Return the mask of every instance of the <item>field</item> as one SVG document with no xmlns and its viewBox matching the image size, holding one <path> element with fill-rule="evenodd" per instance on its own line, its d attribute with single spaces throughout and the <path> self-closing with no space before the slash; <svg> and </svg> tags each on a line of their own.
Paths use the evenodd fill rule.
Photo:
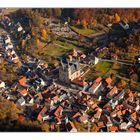
<svg viewBox="0 0 140 140">
<path fill-rule="evenodd" d="M 89 35 L 95 33 L 95 30 L 89 29 L 79 28 L 72 26 L 71 27 L 72 29 L 78 33 L 86 36 L 87 35 Z"/>
</svg>

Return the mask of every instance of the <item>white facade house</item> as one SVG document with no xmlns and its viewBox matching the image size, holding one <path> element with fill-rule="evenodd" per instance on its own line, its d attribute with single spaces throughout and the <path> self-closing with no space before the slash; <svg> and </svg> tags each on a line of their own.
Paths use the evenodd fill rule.
<svg viewBox="0 0 140 140">
<path fill-rule="evenodd" d="M 119 25 L 125 30 L 129 29 L 130 27 L 128 26 L 130 25 L 124 22 L 120 22 Z"/>
<path fill-rule="evenodd" d="M 5 47 L 6 50 L 11 49 L 13 49 L 13 44 L 9 44 L 6 46 Z"/>
<path fill-rule="evenodd" d="M 19 32 L 21 32 L 23 29 L 20 25 L 17 30 Z"/>
<path fill-rule="evenodd" d="M 95 66 L 99 61 L 99 58 L 95 57 L 95 64 L 94 62 Z"/>
<path fill-rule="evenodd" d="M 16 103 L 21 106 L 25 105 L 25 99 L 22 97 L 19 99 L 18 100 Z"/>
<path fill-rule="evenodd" d="M 100 82 L 95 86 L 93 86 L 97 83 L 94 83 L 89 89 L 90 94 L 91 93 L 95 93 L 99 88 L 101 86 L 102 82 Z"/>
<path fill-rule="evenodd" d="M 5 88 L 5 82 L 1 81 L 0 82 L 0 88 Z"/>
<path fill-rule="evenodd" d="M 11 40 L 9 36 L 7 36 L 7 38 L 5 40 L 5 44 L 11 43 Z"/>
</svg>

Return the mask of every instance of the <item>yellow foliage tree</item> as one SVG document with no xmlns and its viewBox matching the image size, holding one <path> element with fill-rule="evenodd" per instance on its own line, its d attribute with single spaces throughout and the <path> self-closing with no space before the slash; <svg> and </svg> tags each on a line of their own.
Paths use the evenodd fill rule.
<svg viewBox="0 0 140 140">
<path fill-rule="evenodd" d="M 126 84 L 126 81 L 122 80 L 118 83 L 118 88 L 122 89 L 125 88 Z"/>
<path fill-rule="evenodd" d="M 127 23 L 128 23 L 128 19 L 125 17 L 124 18 L 124 22 Z"/>
<path fill-rule="evenodd" d="M 92 23 L 92 24 L 95 28 L 97 24 L 97 20 L 95 18 Z"/>
<path fill-rule="evenodd" d="M 42 36 L 45 40 L 47 37 L 47 32 L 44 28 L 42 31 Z"/>
<path fill-rule="evenodd" d="M 49 132 L 49 125 L 45 123 L 43 123 L 41 127 L 42 131 L 47 132 Z"/>
<path fill-rule="evenodd" d="M 78 19 L 76 24 L 79 25 L 81 24 L 80 20 Z"/>
<path fill-rule="evenodd" d="M 24 47 L 25 46 L 25 42 L 24 38 L 21 42 L 21 46 Z"/>
<path fill-rule="evenodd" d="M 38 38 L 36 41 L 37 45 L 41 44 L 40 43 L 40 40 Z"/>
<path fill-rule="evenodd" d="M 83 27 L 86 28 L 87 28 L 88 24 L 88 22 L 84 19 L 82 23 Z"/>
<path fill-rule="evenodd" d="M 120 22 L 120 17 L 116 12 L 115 17 L 115 21 L 116 23 Z"/>
</svg>

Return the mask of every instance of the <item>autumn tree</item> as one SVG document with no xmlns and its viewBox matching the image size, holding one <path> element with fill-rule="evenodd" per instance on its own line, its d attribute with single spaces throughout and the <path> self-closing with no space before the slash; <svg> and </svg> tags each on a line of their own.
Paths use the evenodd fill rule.
<svg viewBox="0 0 140 140">
<path fill-rule="evenodd" d="M 118 88 L 122 89 L 125 88 L 126 84 L 127 84 L 126 81 L 122 80 L 120 80 L 120 82 L 118 84 Z"/>
<path fill-rule="evenodd" d="M 78 19 L 76 23 L 78 26 L 81 24 L 80 20 Z"/>
<path fill-rule="evenodd" d="M 115 21 L 116 23 L 120 22 L 120 17 L 116 12 L 115 17 Z"/>
<path fill-rule="evenodd" d="M 95 28 L 97 25 L 97 20 L 95 18 L 92 23 L 92 24 Z"/>
<path fill-rule="evenodd" d="M 43 123 L 41 126 L 42 131 L 47 132 L 49 132 L 50 127 L 49 126 L 47 123 Z"/>
<path fill-rule="evenodd" d="M 88 22 L 84 19 L 82 22 L 82 26 L 85 28 L 87 28 L 88 24 Z"/>
<path fill-rule="evenodd" d="M 42 31 L 42 36 L 45 40 L 47 37 L 47 32 L 44 28 Z"/>
<path fill-rule="evenodd" d="M 20 111 L 13 102 L 10 101 L 5 99 L 0 98 L 0 120 L 3 121 L 11 121 L 19 119 L 18 118 L 18 113 L 20 113 Z"/>
</svg>

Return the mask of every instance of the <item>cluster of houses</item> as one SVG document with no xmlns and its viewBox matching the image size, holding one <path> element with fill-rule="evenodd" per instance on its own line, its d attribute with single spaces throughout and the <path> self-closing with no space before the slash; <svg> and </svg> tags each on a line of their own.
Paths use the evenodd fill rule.
<svg viewBox="0 0 140 140">
<path fill-rule="evenodd" d="M 17 63 L 19 62 L 19 58 L 15 51 L 15 45 L 14 45 L 10 35 L 8 33 L 1 36 L 1 47 L 2 51 L 4 51 L 3 57 L 9 62 L 12 63 Z M 12 31 L 9 33 L 16 32 L 21 32 L 25 33 L 25 32 L 20 24 L 21 23 L 14 24 L 8 16 L 4 16 L 2 20 L 1 21 L 1 25 L 5 28 L 3 29 Z"/>
<path fill-rule="evenodd" d="M 4 57 L 4 60 L 5 58 L 8 62 L 13 63 L 17 63 L 19 62 L 19 58 L 16 52 L 15 53 L 16 41 L 15 43 L 12 39 L 12 35 L 19 37 L 22 37 L 24 39 L 29 39 L 30 37 L 28 33 L 26 33 L 20 22 L 14 23 L 8 16 L 4 16 L 1 20 L 0 23 L 4 28 L 4 32 L 5 30 L 9 32 L 9 35 L 6 31 L 5 33 L 1 35 L 0 41 L 1 47 L 2 52 L 5 52 L 0 54 L 2 55 L 0 57 Z"/>
<path fill-rule="evenodd" d="M 3 43 L 1 47 L 4 52 L 3 55 L 4 59 L 11 63 L 18 63 L 19 62 L 19 58 L 14 49 L 15 46 L 13 44 L 9 35 L 7 35 L 3 36 L 2 40 L 3 38 Z"/>
<path fill-rule="evenodd" d="M 128 91 L 127 88 L 120 90 L 113 81 L 113 80 L 110 76 L 106 78 L 99 77 L 91 82 L 87 82 L 80 76 L 69 81 L 67 85 L 70 86 L 64 86 L 57 82 L 50 81 L 50 76 L 53 70 L 44 63 L 38 60 L 31 60 L 27 63 L 23 64 L 20 73 L 22 75 L 20 80 L 10 86 L 10 90 L 6 88 L 6 90 L 1 94 L 7 99 L 13 101 L 23 110 L 22 116 L 23 115 L 27 118 L 32 119 L 36 119 L 41 122 L 45 122 L 49 124 L 50 128 L 50 131 L 57 131 L 59 126 L 59 131 L 75 132 L 79 131 L 75 123 L 78 122 L 84 126 L 88 131 L 91 131 L 93 125 L 96 129 L 95 131 L 106 132 L 117 132 L 124 131 L 131 132 L 140 131 L 140 124 L 139 126 L 140 118 L 140 99 L 136 92 Z M 0 84 L 0 88 L 5 88 L 5 83 L 1 81 Z M 70 65 L 76 65 L 75 64 Z"/>
<path fill-rule="evenodd" d="M 0 80 L 0 87 L 1 95 L 5 98 L 9 100 L 14 102 L 18 107 L 22 109 L 22 115 L 28 119 L 32 119 L 37 120 L 41 122 L 46 122 L 50 127 L 50 131 L 57 131 L 59 126 L 59 131 L 78 132 L 79 130 L 77 127 L 75 122 L 79 122 L 81 124 L 89 131 L 91 131 L 93 126 L 97 129 L 94 131 L 105 132 L 117 132 L 124 131 L 131 132 L 140 131 L 140 98 L 137 93 L 132 91 L 128 90 L 127 86 L 123 89 L 119 89 L 116 84 L 113 80 L 111 76 L 105 78 L 99 77 L 92 81 L 88 82 L 81 76 L 82 74 L 80 64 L 97 64 L 99 61 L 92 52 L 88 57 L 84 54 L 73 49 L 73 52 L 66 57 L 61 60 L 59 68 L 54 68 L 50 67 L 42 61 L 34 58 L 29 58 L 28 62 L 23 62 L 22 66 L 18 73 L 19 75 L 19 80 L 13 83 L 13 85 L 7 86 L 9 85 Z M 18 58 L 14 50 L 13 44 L 11 42 L 11 38 L 7 35 L 4 39 L 4 44 L 3 46 L 7 56 L 12 62 L 16 63 Z M 11 20 L 6 16 L 2 22 L 5 27 L 12 26 Z M 17 23 L 17 32 L 25 33 L 21 25 Z"/>
</svg>

